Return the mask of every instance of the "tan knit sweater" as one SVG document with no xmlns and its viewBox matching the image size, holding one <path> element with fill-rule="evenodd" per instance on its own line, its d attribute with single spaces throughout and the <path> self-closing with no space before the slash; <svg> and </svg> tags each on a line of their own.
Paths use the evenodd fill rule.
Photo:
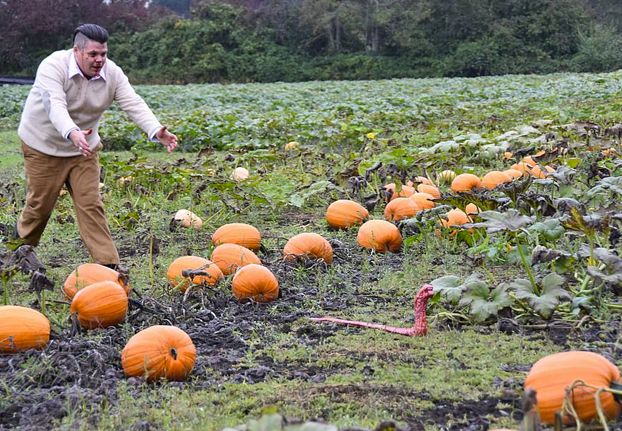
<svg viewBox="0 0 622 431">
<path fill-rule="evenodd" d="M 81 130 L 93 129 L 93 133 L 85 137 L 93 150 L 100 142 L 100 137 L 98 133 L 98 125 L 103 112 L 116 102 L 144 132 L 151 135 L 162 126 L 142 98 L 134 91 L 122 69 L 107 58 L 103 69 L 105 78 L 89 80 L 79 74 L 69 78 L 69 61 L 74 61 L 71 50 L 55 52 L 42 61 L 37 71 L 35 81 L 26 101 L 18 130 L 18 134 L 25 144 L 45 154 L 62 157 L 76 156 L 81 154 L 70 139 L 66 138 L 70 130 L 77 128 Z"/>
</svg>

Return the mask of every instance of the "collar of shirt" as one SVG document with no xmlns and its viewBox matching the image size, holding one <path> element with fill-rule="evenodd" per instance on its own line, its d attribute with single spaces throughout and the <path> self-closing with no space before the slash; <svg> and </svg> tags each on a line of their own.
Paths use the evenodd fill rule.
<svg viewBox="0 0 622 431">
<path fill-rule="evenodd" d="M 69 50 L 70 55 L 68 71 L 68 78 L 71 79 L 74 75 L 79 75 L 86 78 L 78 66 L 76 58 L 73 50 Z M 106 80 L 106 69 L 107 68 L 103 67 L 98 75 L 91 78 L 91 80 L 103 79 Z"/>
</svg>

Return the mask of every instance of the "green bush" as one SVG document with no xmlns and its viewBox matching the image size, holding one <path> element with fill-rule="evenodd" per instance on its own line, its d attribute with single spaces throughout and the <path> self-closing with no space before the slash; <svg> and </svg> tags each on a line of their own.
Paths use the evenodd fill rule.
<svg viewBox="0 0 622 431">
<path fill-rule="evenodd" d="M 582 72 L 607 72 L 622 69 L 622 38 L 613 27 L 597 27 L 588 35 L 580 35 L 579 50 L 572 60 L 574 66 L 574 70 Z"/>
</svg>

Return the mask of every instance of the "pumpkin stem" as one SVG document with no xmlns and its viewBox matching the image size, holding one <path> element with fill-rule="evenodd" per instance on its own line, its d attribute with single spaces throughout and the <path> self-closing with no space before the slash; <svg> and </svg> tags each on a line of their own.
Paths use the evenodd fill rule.
<svg viewBox="0 0 622 431">
<path fill-rule="evenodd" d="M 612 381 L 610 385 L 610 389 L 612 390 L 608 391 L 613 395 L 614 399 L 619 402 L 622 402 L 622 383 L 618 382 Z"/>
<path fill-rule="evenodd" d="M 176 360 L 178 356 L 178 353 L 176 348 L 175 347 L 171 347 L 169 350 L 170 355 Z"/>
</svg>

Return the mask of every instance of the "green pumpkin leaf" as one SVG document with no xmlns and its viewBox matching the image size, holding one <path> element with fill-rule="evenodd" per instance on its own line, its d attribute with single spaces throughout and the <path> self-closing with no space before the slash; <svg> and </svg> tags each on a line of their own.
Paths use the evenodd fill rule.
<svg viewBox="0 0 622 431">
<path fill-rule="evenodd" d="M 539 292 L 534 291 L 534 287 L 529 280 L 519 279 L 509 283 L 509 287 L 515 291 L 516 296 L 520 299 L 526 299 L 534 310 L 544 318 L 549 318 L 562 299 L 566 299 L 570 297 L 569 292 L 562 288 L 564 282 L 564 278 L 555 273 L 550 273 L 541 282 L 541 288 Z"/>
</svg>

